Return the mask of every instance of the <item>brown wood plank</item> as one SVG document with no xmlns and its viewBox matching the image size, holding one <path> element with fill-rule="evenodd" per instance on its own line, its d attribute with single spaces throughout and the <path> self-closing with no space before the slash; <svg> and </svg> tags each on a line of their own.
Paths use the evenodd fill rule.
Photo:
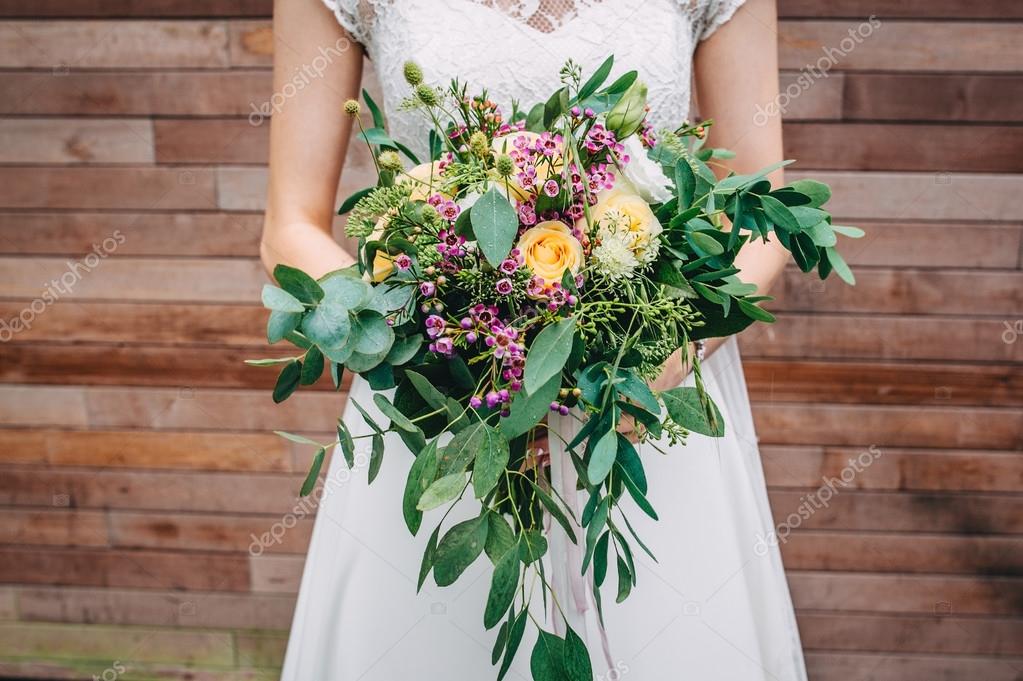
<svg viewBox="0 0 1023 681">
<path fill-rule="evenodd" d="M 149 18 L 172 17 L 201 17 L 270 16 L 272 12 L 272 0 L 148 0 L 144 4 L 133 0 L 8 0 L 0 9 L 0 16 L 13 17 L 138 17 Z"/>
<path fill-rule="evenodd" d="M 1023 541 L 1019 538 L 834 532 L 796 530 L 782 543 L 781 548 L 786 568 L 806 570 L 835 570 L 839 571 L 953 574 L 981 574 L 991 576 L 1021 576 L 1023 572 Z"/>
<path fill-rule="evenodd" d="M 289 524 L 294 519 L 294 525 L 286 528 L 282 525 L 281 516 L 239 517 L 226 514 L 207 515 L 176 513 L 152 513 L 118 512 L 109 514 L 109 533 L 111 547 L 130 549 L 169 549 L 186 551 L 249 552 L 256 539 L 266 534 L 272 538 L 264 544 L 255 546 L 268 553 L 306 553 L 312 529 L 312 519 L 291 514 Z"/>
<path fill-rule="evenodd" d="M 247 119 L 161 119 L 154 122 L 156 158 L 159 163 L 267 163 L 269 136 L 269 124 L 254 125 Z"/>
<path fill-rule="evenodd" d="M 798 616 L 803 646 L 811 650 L 864 650 L 875 651 L 1007 655 L 1018 655 L 1023 652 L 1023 621 L 1017 620 L 959 618 L 954 616 L 938 616 L 924 617 L 904 616 L 842 615 L 803 613 Z"/>
<path fill-rule="evenodd" d="M 788 580 L 794 605 L 800 610 L 862 612 L 911 613 L 929 615 L 941 613 L 960 615 L 993 615 L 1014 616 L 1023 614 L 1023 580 L 1015 578 L 1003 578 L 843 573 L 788 571 Z"/>
<path fill-rule="evenodd" d="M 1014 122 L 1023 121 L 1023 113 L 1016 104 L 1023 96 L 1023 77 L 1016 74 L 908 74 L 886 73 L 844 73 L 842 118 L 849 120 L 904 120 L 927 121 Z M 922 148 L 917 151 L 927 152 Z"/>
<path fill-rule="evenodd" d="M 1017 681 L 1020 667 L 1023 662 L 1021 658 L 933 655 L 935 656 L 882 653 L 825 653 L 810 651 L 805 656 L 810 678 L 816 681 L 848 681 L 852 679 L 869 679 L 873 681 L 956 681 L 963 679 L 982 679 L 986 681 Z"/>
<path fill-rule="evenodd" d="M 0 212 L 0 252 L 22 255 L 81 255 L 90 251 L 119 232 L 126 237 L 116 248 L 118 256 L 151 255 L 178 256 L 253 256 L 258 253 L 263 216 L 255 214 L 221 213 L 94 213 L 76 211 L 72 213 L 38 213 Z"/>
<path fill-rule="evenodd" d="M 184 169 L 141 167 L 9 167 L 0 167 L 0 205 L 9 208 L 38 208 L 50 210 L 60 208 L 102 209 L 107 208 L 152 210 L 189 209 L 209 210 L 217 208 L 214 172 L 206 168 Z"/>
<path fill-rule="evenodd" d="M 854 267 L 863 265 L 874 266 L 927 268 L 932 267 L 985 269 L 990 268 L 1015 269 L 1019 264 L 1019 254 L 1023 241 L 1023 227 L 1008 224 L 910 222 L 895 222 L 862 220 L 855 223 L 866 231 L 866 236 L 854 242 L 845 239 L 842 248 L 844 257 Z"/>
<path fill-rule="evenodd" d="M 901 449 L 884 447 L 881 457 L 866 459 L 873 462 L 847 483 L 851 489 L 981 492 L 1015 492 L 1023 488 L 1023 458 L 1015 452 L 956 451 L 923 449 Z M 866 448 L 764 445 L 760 448 L 761 459 L 768 484 L 774 488 L 819 487 L 832 478 L 842 478 L 844 470 L 851 467 L 850 461 L 869 454 Z"/>
<path fill-rule="evenodd" d="M 192 433 L 188 432 L 166 433 L 120 430 L 67 431 L 52 429 L 21 430 L 17 429 L 0 429 L 0 463 L 32 463 L 53 466 L 97 467 L 102 468 L 270 472 L 288 472 L 292 470 L 291 459 L 292 446 L 284 439 L 270 433 L 244 434 Z"/>
<path fill-rule="evenodd" d="M 0 547 L 0 581 L 24 584 L 95 586 L 172 590 L 189 589 L 214 591 L 245 592 L 249 590 L 248 556 L 244 554 L 152 551 L 98 550 L 31 547 L 16 547 Z"/>
<path fill-rule="evenodd" d="M 132 67 L 139 68 L 214 68 L 228 66 L 228 33 L 224 23 L 197 21 L 9 21 L 0 24 L 0 68 L 37 68 L 60 72 L 69 68 L 91 69 Z"/>
<path fill-rule="evenodd" d="M 800 526 L 805 529 L 950 533 L 974 535 L 1023 533 L 1023 496 L 901 493 L 848 491 L 839 481 L 833 486 L 799 490 L 772 491 L 770 496 L 775 522 L 784 524 L 792 513 L 813 512 Z"/>
<path fill-rule="evenodd" d="M 1019 31 L 1015 24 L 998 22 L 885 21 L 876 19 L 851 26 L 848 21 L 788 21 L 779 24 L 779 61 L 781 68 L 798 69 L 810 64 L 822 70 L 937 71 L 970 71 L 1009 72 L 1023 70 L 1023 56 L 1014 47 Z"/>
<path fill-rule="evenodd" d="M 273 93 L 270 73 L 258 71 L 162 72 L 143 73 L 123 72 L 83 72 L 71 71 L 58 79 L 48 72 L 0 72 L 0 113 L 7 115 L 87 115 L 110 116 L 126 115 L 211 116 L 250 116 Z"/>
<path fill-rule="evenodd" d="M 252 21 L 231 21 L 229 28 L 229 37 L 230 41 L 229 56 L 231 64 L 236 67 L 271 66 L 274 46 L 271 21 L 250 20 Z"/>
<path fill-rule="evenodd" d="M 92 511 L 48 510 L 27 510 L 5 509 L 0 515 L 0 543 L 24 546 L 57 546 L 106 547 L 110 545 L 105 513 Z"/>
<path fill-rule="evenodd" d="M 135 119 L 107 120 L 62 119 L 0 119 L 0 164 L 76 164 L 99 163 L 152 163 L 154 159 L 152 121 Z"/>
<path fill-rule="evenodd" d="M 904 18 L 997 19 L 1023 18 L 1023 7 L 1014 0 L 973 0 L 967 3 L 956 0 L 831 0 L 822 3 L 818 0 L 780 0 L 778 4 L 779 15 L 783 17 L 815 18 L 819 17 L 858 18 L 875 14 L 884 19 Z"/>
<path fill-rule="evenodd" d="M 947 172 L 996 172 L 1017 173 L 1023 171 L 1023 128 L 1016 126 L 979 125 L 963 126 L 957 125 L 830 123 L 786 122 L 784 126 L 785 157 L 798 159 L 800 167 L 833 170 L 931 170 Z"/>
<path fill-rule="evenodd" d="M 27 587 L 16 590 L 21 621 L 116 625 L 145 625 L 212 628 L 267 629 L 286 629 L 290 626 L 295 600 L 291 595 L 217 593 L 131 590 L 107 588 Z"/>
<path fill-rule="evenodd" d="M 1023 367 L 1016 365 L 905 364 L 856 362 L 811 362 L 750 360 L 743 363 L 751 398 L 758 401 L 797 401 L 812 402 L 1003 406 L 1023 406 Z"/>
</svg>

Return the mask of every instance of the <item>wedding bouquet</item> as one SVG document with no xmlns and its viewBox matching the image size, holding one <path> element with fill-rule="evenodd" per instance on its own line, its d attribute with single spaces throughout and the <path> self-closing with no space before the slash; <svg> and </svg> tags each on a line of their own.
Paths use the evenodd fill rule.
<svg viewBox="0 0 1023 681">
<path fill-rule="evenodd" d="M 493 655 L 501 679 L 507 672 L 531 619 L 541 628 L 530 662 L 534 680 L 593 678 L 585 642 L 565 621 L 563 637 L 531 612 L 527 576 L 557 604 L 541 560 L 549 548 L 543 518 L 551 517 L 570 540 L 584 546 L 582 564 L 571 568 L 591 573 L 596 604 L 613 550 L 619 578 L 617 601 L 625 599 L 636 582 L 633 543 L 649 553 L 625 515 L 624 499 L 654 519 L 643 462 L 634 443 L 682 442 L 690 432 L 721 437 L 727 424 L 704 389 L 692 341 L 735 334 L 754 322 L 773 322 L 754 286 L 741 281 L 734 259 L 747 241 L 777 239 L 802 271 L 854 279 L 836 248 L 836 235 L 861 236 L 856 228 L 836 226 L 823 206 L 831 195 L 827 185 L 805 179 L 774 189 L 765 176 L 782 165 L 718 180 L 710 166 L 731 153 L 702 147 L 709 122 L 655 131 L 647 121 L 646 89 L 633 70 L 605 86 L 614 60 L 610 57 L 587 79 L 571 60 L 561 71 L 562 86 L 543 103 L 504 115 L 485 93 L 471 95 L 459 80 L 442 89 L 427 83 L 414 62 L 404 68 L 411 93 L 403 106 L 421 113 L 430 123 L 427 161 L 388 134 L 382 113 L 364 92 L 375 126 L 358 134 L 372 149 L 378 184 L 356 193 L 343 203 L 348 235 L 359 240 L 358 264 L 316 280 L 294 268 L 278 266 L 261 299 L 270 311 L 268 341 L 288 341 L 300 349 L 298 356 L 252 362 L 283 365 L 272 398 L 280 403 L 299 386 L 315 383 L 327 366 L 337 388 L 344 370 L 364 376 L 386 424 L 355 403 L 371 431 L 370 482 L 384 457 L 384 433 L 396 433 L 415 457 L 400 502 L 409 531 L 418 533 L 426 512 L 475 498 L 479 514 L 445 528 L 446 513 L 430 536 L 420 570 L 420 587 L 431 572 L 438 586 L 450 585 L 484 553 L 494 566 L 483 626 L 499 628 Z M 579 515 L 552 483 L 539 438 L 559 438 L 546 427 L 551 413 L 581 423 L 565 445 L 587 502 Z M 327 448 L 338 444 L 350 467 L 354 465 L 355 437 L 339 419 L 336 443 L 323 444 L 284 432 L 282 436 L 319 448 L 301 493 L 314 489 Z M 694 386 L 657 391 L 648 386 L 672 357 L 693 371 Z M 360 104 L 349 100 L 344 110 L 358 120 Z"/>
</svg>

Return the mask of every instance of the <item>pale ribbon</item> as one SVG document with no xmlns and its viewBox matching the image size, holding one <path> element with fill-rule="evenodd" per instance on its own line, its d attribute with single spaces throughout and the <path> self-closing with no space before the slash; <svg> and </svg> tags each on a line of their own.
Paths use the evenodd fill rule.
<svg viewBox="0 0 1023 681">
<path fill-rule="evenodd" d="M 593 574 L 592 565 L 584 575 L 580 572 L 585 550 L 585 531 L 577 526 L 577 543 L 572 543 L 560 526 L 553 526 L 549 514 L 545 519 L 549 548 L 552 587 L 558 598 L 565 620 L 575 633 L 587 642 L 587 611 L 594 610 L 593 618 L 599 631 L 603 652 L 609 668 L 614 666 L 607 634 L 596 612 L 596 603 L 593 596 Z M 578 477 L 566 445 L 578 435 L 583 423 L 576 414 L 562 415 L 552 412 L 548 417 L 550 457 L 551 485 L 567 506 L 577 521 L 581 519 L 577 487 Z M 552 598 L 549 605 L 551 620 L 558 635 L 565 636 L 564 624 L 558 613 Z"/>
</svg>

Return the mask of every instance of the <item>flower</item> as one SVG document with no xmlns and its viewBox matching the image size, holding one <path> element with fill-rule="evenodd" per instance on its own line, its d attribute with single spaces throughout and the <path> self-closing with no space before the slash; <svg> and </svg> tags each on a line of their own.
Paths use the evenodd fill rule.
<svg viewBox="0 0 1023 681">
<path fill-rule="evenodd" d="M 412 184 L 412 190 L 409 198 L 413 201 L 426 201 L 430 196 L 439 191 L 442 184 L 442 169 L 439 160 L 432 163 L 424 163 L 416 166 L 398 176 L 400 182 Z"/>
<path fill-rule="evenodd" d="M 627 243 L 618 234 L 608 234 L 592 249 L 591 256 L 602 274 L 610 280 L 615 280 L 630 277 L 638 267 L 639 262 Z"/>
<path fill-rule="evenodd" d="M 629 136 L 623 143 L 626 152 L 630 157 L 630 163 L 623 165 L 623 173 L 626 179 L 640 196 L 648 203 L 664 203 L 672 199 L 672 192 L 667 188 L 672 184 L 662 170 L 660 165 L 648 158 L 641 139 L 635 136 Z"/>
<path fill-rule="evenodd" d="M 425 321 L 425 325 L 427 334 L 430 338 L 436 338 L 444 333 L 446 327 L 446 323 L 445 319 L 437 315 L 429 315 Z"/>
<path fill-rule="evenodd" d="M 659 248 L 657 237 L 663 229 L 646 201 L 638 195 L 632 194 L 622 189 L 615 189 L 601 194 L 592 212 L 592 218 L 597 227 L 597 238 L 603 242 L 613 236 L 620 240 L 632 253 L 640 264 L 647 264 L 653 260 Z"/>
<path fill-rule="evenodd" d="M 560 281 L 566 269 L 576 274 L 583 264 L 583 248 L 578 239 L 573 236 L 569 227 L 562 222 L 553 220 L 542 222 L 526 230 L 519 239 L 517 246 L 524 260 L 524 264 L 530 268 L 535 275 L 547 281 Z"/>
<path fill-rule="evenodd" d="M 502 278 L 497 281 L 495 285 L 495 290 L 501 295 L 510 295 L 513 290 L 513 282 L 508 278 Z"/>
<path fill-rule="evenodd" d="M 374 257 L 372 271 L 369 275 L 370 280 L 374 283 L 380 283 L 394 272 L 394 259 L 384 250 L 378 250 Z"/>
<path fill-rule="evenodd" d="M 400 270 L 404 271 L 410 269 L 412 265 L 412 261 L 411 257 L 403 253 L 395 257 L 393 261 L 395 266 Z"/>
</svg>

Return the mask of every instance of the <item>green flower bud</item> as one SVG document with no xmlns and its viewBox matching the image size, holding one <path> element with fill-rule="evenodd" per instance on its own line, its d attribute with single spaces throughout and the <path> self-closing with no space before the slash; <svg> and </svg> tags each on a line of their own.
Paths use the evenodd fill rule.
<svg viewBox="0 0 1023 681">
<path fill-rule="evenodd" d="M 515 165 L 513 160 L 508 154 L 500 154 L 496 159 L 495 167 L 498 173 L 501 177 L 509 177 L 515 172 Z"/>
<path fill-rule="evenodd" d="M 640 81 L 635 81 L 606 116 L 606 127 L 614 132 L 619 140 L 621 140 L 637 131 L 641 126 L 646 114 L 647 86 Z"/>
<path fill-rule="evenodd" d="M 381 169 L 396 173 L 402 171 L 403 167 L 398 153 L 392 150 L 387 150 L 380 153 L 378 157 L 378 162 L 381 168 Z"/>
<path fill-rule="evenodd" d="M 415 89 L 415 95 L 417 99 L 425 105 L 430 107 L 435 106 L 439 103 L 439 97 L 437 91 L 424 83 L 420 83 Z"/>
<path fill-rule="evenodd" d="M 405 62 L 403 69 L 404 78 L 409 85 L 415 88 L 423 82 L 423 73 L 418 64 L 410 60 Z"/>
<path fill-rule="evenodd" d="M 349 115 L 353 117 L 359 115 L 360 111 L 360 107 L 359 102 L 353 99 L 350 99 L 345 102 L 344 107 L 344 112 Z"/>
<path fill-rule="evenodd" d="M 469 147 L 472 153 L 479 158 L 485 158 L 489 153 L 489 144 L 486 135 L 480 131 L 476 131 L 469 137 Z"/>
</svg>

